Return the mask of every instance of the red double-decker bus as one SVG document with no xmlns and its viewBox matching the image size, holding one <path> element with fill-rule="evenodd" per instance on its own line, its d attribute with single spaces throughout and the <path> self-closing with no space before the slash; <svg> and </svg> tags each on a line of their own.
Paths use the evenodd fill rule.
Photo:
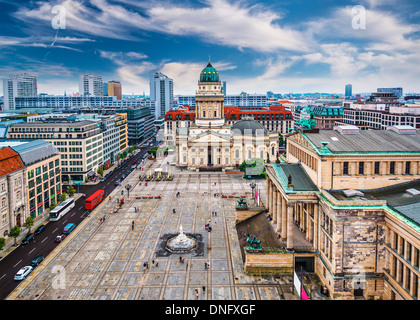
<svg viewBox="0 0 420 320">
<path fill-rule="evenodd" d="M 105 191 L 101 189 L 99 190 L 98 190 L 85 200 L 85 209 L 93 210 L 91 209 L 93 209 L 102 202 L 105 196 Z"/>
</svg>

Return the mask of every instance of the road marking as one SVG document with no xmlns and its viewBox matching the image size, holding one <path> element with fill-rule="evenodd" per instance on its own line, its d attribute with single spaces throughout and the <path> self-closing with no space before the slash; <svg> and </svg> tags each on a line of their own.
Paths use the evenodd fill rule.
<svg viewBox="0 0 420 320">
<path fill-rule="evenodd" d="M 67 223 L 68 220 L 65 220 L 62 224 L 65 225 L 63 224 Z"/>
<path fill-rule="evenodd" d="M 7 275 L 5 273 L 0 279 L 0 280 Z"/>
<path fill-rule="evenodd" d="M 13 266 L 15 267 L 23 261 L 21 259 L 19 262 L 16 262 L 18 263 Z"/>
<path fill-rule="evenodd" d="M 78 211 L 82 209 L 83 208 L 83 204 L 78 210 Z"/>
<path fill-rule="evenodd" d="M 54 230 L 53 230 L 52 234 L 53 233 L 59 229 L 57 228 Z"/>
<path fill-rule="evenodd" d="M 71 216 L 71 217 L 75 215 L 74 214 L 77 212 L 74 212 Z M 80 210 L 80 209 L 79 208 L 79 210 Z"/>
<path fill-rule="evenodd" d="M 45 238 L 40 242 L 42 243 L 49 237 L 45 237 L 47 238 Z"/>
<path fill-rule="evenodd" d="M 28 254 L 29 255 L 37 248 L 35 248 L 31 250 Z"/>
</svg>

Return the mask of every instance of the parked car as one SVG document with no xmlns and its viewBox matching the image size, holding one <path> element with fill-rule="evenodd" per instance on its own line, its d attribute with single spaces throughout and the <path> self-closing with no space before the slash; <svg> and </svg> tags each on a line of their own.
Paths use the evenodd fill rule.
<svg viewBox="0 0 420 320">
<path fill-rule="evenodd" d="M 105 177 L 100 180 L 102 182 L 106 181 L 106 177 Z"/>
<path fill-rule="evenodd" d="M 40 255 L 41 256 L 38 256 L 32 260 L 31 265 L 31 266 L 35 268 L 37 266 L 44 260 L 44 256 Z"/>
<path fill-rule="evenodd" d="M 22 241 L 21 244 L 23 245 L 27 244 L 31 241 L 34 240 L 34 235 L 35 234 L 31 233 L 27 235 L 26 235 Z"/>
<path fill-rule="evenodd" d="M 16 274 L 14 278 L 14 280 L 23 280 L 32 272 L 33 268 L 32 266 L 24 266 L 26 267 L 22 267 Z"/>
<path fill-rule="evenodd" d="M 37 235 L 44 231 L 45 227 L 45 225 L 41 225 L 35 230 L 34 235 Z"/>
<path fill-rule="evenodd" d="M 55 240 L 56 243 L 58 243 L 62 242 L 65 238 L 66 237 L 63 233 L 63 235 L 58 235 Z"/>
<path fill-rule="evenodd" d="M 118 186 L 120 183 L 120 181 L 118 180 L 115 181 L 115 186 Z"/>
</svg>

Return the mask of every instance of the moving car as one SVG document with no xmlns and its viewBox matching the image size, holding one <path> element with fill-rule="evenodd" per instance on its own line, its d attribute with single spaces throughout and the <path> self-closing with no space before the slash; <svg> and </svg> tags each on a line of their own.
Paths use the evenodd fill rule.
<svg viewBox="0 0 420 320">
<path fill-rule="evenodd" d="M 38 256 L 32 260 L 31 265 L 31 266 L 35 268 L 37 266 L 44 260 L 44 256 L 40 255 L 41 256 Z"/>
<path fill-rule="evenodd" d="M 24 266 L 26 267 L 22 267 L 16 274 L 14 278 L 14 280 L 23 280 L 32 272 L 33 268 L 32 266 Z"/>
<path fill-rule="evenodd" d="M 56 243 L 58 243 L 62 242 L 65 238 L 67 236 L 63 235 L 58 235 L 55 240 Z"/>
<path fill-rule="evenodd" d="M 77 224 L 71 223 L 69 223 L 64 227 L 63 234 L 67 234 L 66 235 L 73 231 L 75 229 L 76 225 Z"/>
<path fill-rule="evenodd" d="M 45 227 L 45 225 L 42 225 L 40 226 L 35 230 L 34 235 L 37 235 L 44 231 Z"/>
<path fill-rule="evenodd" d="M 21 244 L 23 245 L 27 244 L 32 240 L 34 240 L 34 235 L 35 234 L 31 233 L 27 235 L 26 235 L 24 239 L 22 240 Z"/>
</svg>

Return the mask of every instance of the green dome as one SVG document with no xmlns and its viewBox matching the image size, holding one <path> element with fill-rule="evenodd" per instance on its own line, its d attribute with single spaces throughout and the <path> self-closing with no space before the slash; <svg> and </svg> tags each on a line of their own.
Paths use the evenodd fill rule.
<svg viewBox="0 0 420 320">
<path fill-rule="evenodd" d="M 219 82 L 219 75 L 216 69 L 212 66 L 210 62 L 209 62 L 207 66 L 201 71 L 200 76 L 200 82 Z"/>
</svg>

